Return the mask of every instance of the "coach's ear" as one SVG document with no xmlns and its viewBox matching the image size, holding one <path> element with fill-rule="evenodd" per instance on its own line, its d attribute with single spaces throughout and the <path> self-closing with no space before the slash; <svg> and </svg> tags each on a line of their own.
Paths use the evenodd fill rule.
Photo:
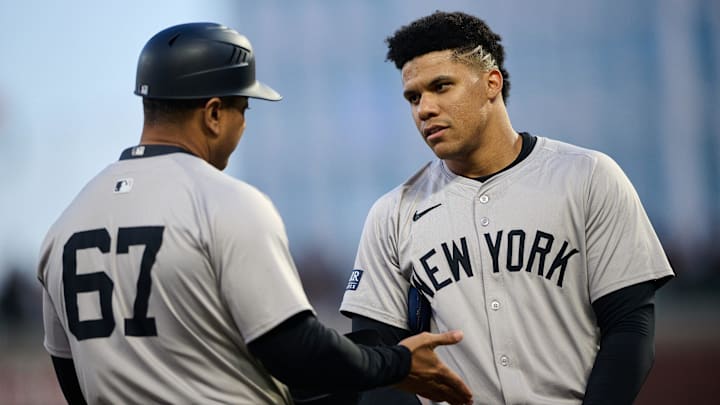
<svg viewBox="0 0 720 405">
<path fill-rule="evenodd" d="M 220 98 L 216 97 L 211 97 L 206 103 L 203 110 L 203 124 L 210 133 L 208 135 L 215 137 L 220 136 L 221 126 L 220 122 L 222 113 L 222 102 Z"/>
</svg>

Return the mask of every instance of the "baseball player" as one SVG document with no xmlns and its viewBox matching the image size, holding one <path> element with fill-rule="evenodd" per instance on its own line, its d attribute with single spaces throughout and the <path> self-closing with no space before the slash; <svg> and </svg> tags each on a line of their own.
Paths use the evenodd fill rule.
<svg viewBox="0 0 720 405">
<path fill-rule="evenodd" d="M 253 187 L 222 173 L 244 130 L 249 98 L 280 100 L 280 94 L 255 79 L 255 58 L 250 42 L 236 31 L 215 23 L 190 23 L 167 28 L 150 39 L 139 56 L 135 93 L 143 98 L 145 120 L 140 145 L 126 149 L 119 158 L 91 180 L 52 226 L 43 242 L 37 275 L 44 288 L 45 347 L 51 355 L 61 388 L 69 403 L 152 404 L 293 404 L 288 384 L 297 392 L 351 392 L 387 384 L 457 404 L 470 402 L 469 388 L 433 354 L 434 347 L 459 342 L 462 333 L 426 334 L 393 345 L 372 347 L 356 344 L 319 323 L 305 295 L 289 251 L 283 222 L 269 199 Z"/>
<path fill-rule="evenodd" d="M 461 12 L 437 12 L 404 26 L 387 39 L 389 60 L 402 72 L 403 93 L 422 138 L 437 157 L 373 205 L 366 220 L 352 273 L 340 309 L 352 318 L 353 330 L 376 329 L 388 345 L 422 330 L 442 331 L 462 327 L 466 336 L 462 343 L 439 351 L 440 357 L 470 385 L 476 404 L 630 404 L 637 395 L 653 363 L 654 293 L 673 273 L 634 188 L 619 166 L 605 154 L 513 129 L 505 106 L 510 88 L 501 38 L 480 19 Z M 416 398 L 388 389 L 366 392 L 362 403 L 416 403 Z"/>
</svg>

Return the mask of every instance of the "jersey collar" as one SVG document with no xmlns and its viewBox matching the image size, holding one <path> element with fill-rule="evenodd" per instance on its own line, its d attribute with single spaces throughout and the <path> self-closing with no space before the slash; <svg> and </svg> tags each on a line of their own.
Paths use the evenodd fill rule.
<svg viewBox="0 0 720 405">
<path fill-rule="evenodd" d="M 139 145 L 125 149 L 118 160 L 124 160 L 151 157 L 174 153 L 186 153 L 194 156 L 194 154 L 180 147 L 172 145 Z"/>
</svg>

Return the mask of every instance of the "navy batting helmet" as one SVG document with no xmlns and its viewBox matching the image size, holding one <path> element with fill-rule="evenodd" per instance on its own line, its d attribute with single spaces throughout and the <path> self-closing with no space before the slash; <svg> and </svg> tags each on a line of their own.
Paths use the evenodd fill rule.
<svg viewBox="0 0 720 405">
<path fill-rule="evenodd" d="M 134 93 L 139 96 L 156 99 L 192 99 L 227 96 L 241 96 L 276 101 L 282 98 L 276 91 L 255 79 L 255 59 L 251 44 L 247 38 L 236 31 L 217 23 L 189 23 L 174 26 L 159 32 L 148 41 L 139 56 Z"/>
</svg>

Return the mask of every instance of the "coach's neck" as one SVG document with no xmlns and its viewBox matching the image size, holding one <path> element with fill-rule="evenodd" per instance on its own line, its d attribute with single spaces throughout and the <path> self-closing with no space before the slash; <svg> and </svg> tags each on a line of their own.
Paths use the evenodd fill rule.
<svg viewBox="0 0 720 405">
<path fill-rule="evenodd" d="M 197 156 L 209 162 L 210 154 L 207 138 L 208 129 L 204 123 L 203 114 L 203 109 L 197 109 L 190 114 L 183 121 L 175 122 L 151 123 L 145 122 L 141 135 L 140 144 L 147 145 L 171 145 L 180 147 Z"/>
</svg>

